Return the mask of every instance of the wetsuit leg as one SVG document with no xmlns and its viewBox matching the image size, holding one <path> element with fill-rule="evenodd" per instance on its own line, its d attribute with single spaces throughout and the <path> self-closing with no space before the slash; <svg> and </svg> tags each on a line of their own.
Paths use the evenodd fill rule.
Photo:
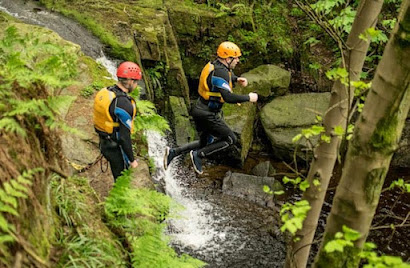
<svg viewBox="0 0 410 268">
<path fill-rule="evenodd" d="M 237 142 L 237 137 L 225 122 L 220 114 L 216 113 L 212 114 L 207 115 L 209 116 L 198 118 L 200 117 L 194 118 L 194 119 L 198 129 L 202 130 L 204 134 L 201 134 L 201 149 L 197 150 L 199 156 L 204 157 L 208 156 L 214 153 L 225 149 Z M 215 137 L 216 141 L 210 144 L 207 144 L 209 138 L 209 134 Z"/>
<path fill-rule="evenodd" d="M 116 142 L 112 140 L 101 139 L 100 142 L 100 149 L 103 155 L 110 163 L 111 170 L 115 181 L 117 177 L 119 177 L 124 169 L 126 169 L 126 164 L 124 160 L 122 152 L 120 148 Z"/>
<path fill-rule="evenodd" d="M 195 141 L 190 143 L 189 143 L 179 147 L 175 148 L 174 148 L 176 156 L 177 155 L 179 155 L 184 154 L 192 150 L 196 150 L 196 149 L 200 148 L 201 142 L 199 141 Z"/>
</svg>

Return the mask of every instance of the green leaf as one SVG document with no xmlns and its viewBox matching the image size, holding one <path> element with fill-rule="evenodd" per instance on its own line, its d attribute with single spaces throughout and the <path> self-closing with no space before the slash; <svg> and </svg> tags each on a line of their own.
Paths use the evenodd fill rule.
<svg viewBox="0 0 410 268">
<path fill-rule="evenodd" d="M 283 190 L 279 190 L 281 191 L 274 191 L 273 194 L 276 195 L 281 195 L 285 193 Z"/>
<path fill-rule="evenodd" d="M 5 243 L 8 242 L 13 242 L 15 241 L 13 237 L 9 235 L 0 235 L 0 245 Z"/>
<path fill-rule="evenodd" d="M 10 227 L 10 225 L 7 221 L 3 216 L 4 215 L 0 214 L 0 229 L 5 232 L 8 232 Z"/>
<path fill-rule="evenodd" d="M 361 233 L 348 227 L 344 225 L 343 225 L 342 229 L 343 229 L 345 239 L 349 241 L 355 241 L 361 237 Z"/>
<path fill-rule="evenodd" d="M 4 188 L 7 194 L 8 194 L 15 197 L 27 198 L 27 195 L 21 192 L 16 190 L 11 186 L 9 182 L 5 182 L 3 185 Z"/>
<path fill-rule="evenodd" d="M 307 190 L 310 186 L 309 182 L 306 180 L 304 180 L 299 186 L 300 190 L 304 191 L 302 192 L 306 191 L 306 188 Z"/>
<path fill-rule="evenodd" d="M 269 186 L 265 185 L 263 186 L 263 190 L 265 193 L 272 194 L 272 192 Z"/>
<path fill-rule="evenodd" d="M 15 216 L 18 216 L 18 212 L 15 209 L 8 205 L 3 203 L 3 202 L 0 201 L 0 211 L 2 212 L 6 212 Z"/>
<path fill-rule="evenodd" d="M 15 208 L 17 208 L 18 202 L 17 204 L 17 199 L 14 197 L 9 195 L 2 189 L 0 189 L 0 200 L 11 205 Z"/>
<path fill-rule="evenodd" d="M 338 137 L 342 137 L 344 134 L 344 128 L 339 125 L 335 127 L 334 130 L 335 135 L 340 136 Z"/>
<path fill-rule="evenodd" d="M 325 246 L 325 252 L 330 253 L 337 251 L 339 252 L 343 252 L 344 250 L 344 244 L 339 241 L 341 240 L 331 240 L 333 241 L 329 241 Z"/>
<path fill-rule="evenodd" d="M 313 181 L 313 185 L 317 187 L 321 185 L 321 183 L 319 179 L 314 179 Z"/>
<path fill-rule="evenodd" d="M 327 143 L 330 143 L 331 141 L 331 137 L 324 134 L 321 135 L 321 140 Z"/>
<path fill-rule="evenodd" d="M 302 138 L 302 134 L 298 134 L 292 139 L 292 143 L 296 143 L 298 141 Z"/>
</svg>

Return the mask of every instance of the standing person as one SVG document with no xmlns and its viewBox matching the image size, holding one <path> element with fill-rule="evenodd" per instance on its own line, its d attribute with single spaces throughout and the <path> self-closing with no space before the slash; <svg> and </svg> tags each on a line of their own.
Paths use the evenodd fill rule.
<svg viewBox="0 0 410 268">
<path fill-rule="evenodd" d="M 234 94 L 232 90 L 235 83 L 239 83 L 242 86 L 247 86 L 247 79 L 243 77 L 237 77 L 232 71 L 238 63 L 241 52 L 238 46 L 231 42 L 222 42 L 217 49 L 217 60 L 207 63 L 201 72 L 198 90 L 199 97 L 191 112 L 198 132 L 200 133 L 200 140 L 185 145 L 177 148 L 166 148 L 164 158 L 164 167 L 166 169 L 174 158 L 179 155 L 189 152 L 193 165 L 195 171 L 199 174 L 203 174 L 202 165 L 202 159 L 212 154 L 223 150 L 236 143 L 237 137 L 224 121 L 221 112 L 222 107 L 225 102 L 230 103 L 257 102 L 259 96 L 255 93 L 250 93 L 247 95 L 242 95 Z"/>
<path fill-rule="evenodd" d="M 135 168 L 139 165 L 134 157 L 132 149 L 131 136 L 133 129 L 133 122 L 136 112 L 136 102 L 129 94 L 138 86 L 137 81 L 141 79 L 142 75 L 140 67 L 136 64 L 132 62 L 122 62 L 117 69 L 117 73 L 118 80 L 117 84 L 110 87 L 101 89 L 97 94 L 94 101 L 94 126 L 96 131 L 99 135 L 100 141 L 100 149 L 103 155 L 110 163 L 111 170 L 115 181 L 120 176 L 122 171 L 130 167 Z"/>
</svg>

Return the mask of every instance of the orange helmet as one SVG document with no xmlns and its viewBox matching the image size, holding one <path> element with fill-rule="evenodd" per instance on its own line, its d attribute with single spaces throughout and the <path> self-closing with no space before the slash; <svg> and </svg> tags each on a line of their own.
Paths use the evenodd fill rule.
<svg viewBox="0 0 410 268">
<path fill-rule="evenodd" d="M 140 80 L 142 77 L 142 73 L 140 67 L 136 64 L 132 62 L 128 61 L 120 64 L 117 69 L 117 77 L 122 78 L 127 78 L 136 80 Z"/>
<path fill-rule="evenodd" d="M 225 41 L 220 44 L 217 50 L 217 53 L 218 57 L 223 58 L 233 57 L 237 57 L 241 56 L 241 52 L 239 47 L 235 44 L 231 42 L 227 41 Z"/>
</svg>

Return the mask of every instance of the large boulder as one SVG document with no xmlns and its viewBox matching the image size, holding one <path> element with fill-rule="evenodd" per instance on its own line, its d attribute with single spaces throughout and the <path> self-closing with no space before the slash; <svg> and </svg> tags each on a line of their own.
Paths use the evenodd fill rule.
<svg viewBox="0 0 410 268">
<path fill-rule="evenodd" d="M 302 129 L 309 128 L 315 124 L 316 115 L 323 115 L 329 106 L 330 93 L 307 93 L 305 94 L 296 94 L 279 97 L 266 104 L 261 111 L 261 123 L 272 145 L 272 147 L 276 157 L 283 160 L 289 160 L 293 158 L 295 148 L 298 146 L 297 156 L 305 160 L 307 144 L 303 141 L 299 144 L 292 143 L 292 138 L 301 133 Z M 315 139 L 313 139 L 313 143 L 315 143 Z"/>
<path fill-rule="evenodd" d="M 253 139 L 254 124 L 256 116 L 256 107 L 254 104 L 247 102 L 249 103 L 242 103 L 241 105 L 225 104 L 223 110 L 224 118 L 226 122 L 238 137 L 238 144 L 228 150 L 228 157 L 231 162 L 234 161 L 234 164 L 238 164 L 238 166 L 242 166 L 247 156 L 252 143 Z"/>
<path fill-rule="evenodd" d="M 175 135 L 176 143 L 179 147 L 187 143 L 192 142 L 195 138 L 195 130 L 190 123 L 188 110 L 184 100 L 182 97 L 170 96 L 169 99 L 169 105 L 171 113 L 172 113 L 171 118 L 173 118 L 173 127 Z"/>
<path fill-rule="evenodd" d="M 272 177 L 261 177 L 257 176 L 238 173 L 227 172 L 227 173 L 223 181 L 223 193 L 243 198 L 263 206 L 267 206 L 272 207 L 274 206 L 272 194 L 266 193 L 263 189 L 265 185 L 269 187 L 272 191 L 278 191 L 283 190 L 283 187 L 279 181 Z"/>
<path fill-rule="evenodd" d="M 248 72 L 241 75 L 247 79 L 249 84 L 248 88 L 249 92 L 253 91 L 263 96 L 279 96 L 283 95 L 287 92 L 290 82 L 291 77 L 290 72 L 279 67 L 274 65 L 261 65 L 256 68 L 251 70 Z"/>
</svg>

